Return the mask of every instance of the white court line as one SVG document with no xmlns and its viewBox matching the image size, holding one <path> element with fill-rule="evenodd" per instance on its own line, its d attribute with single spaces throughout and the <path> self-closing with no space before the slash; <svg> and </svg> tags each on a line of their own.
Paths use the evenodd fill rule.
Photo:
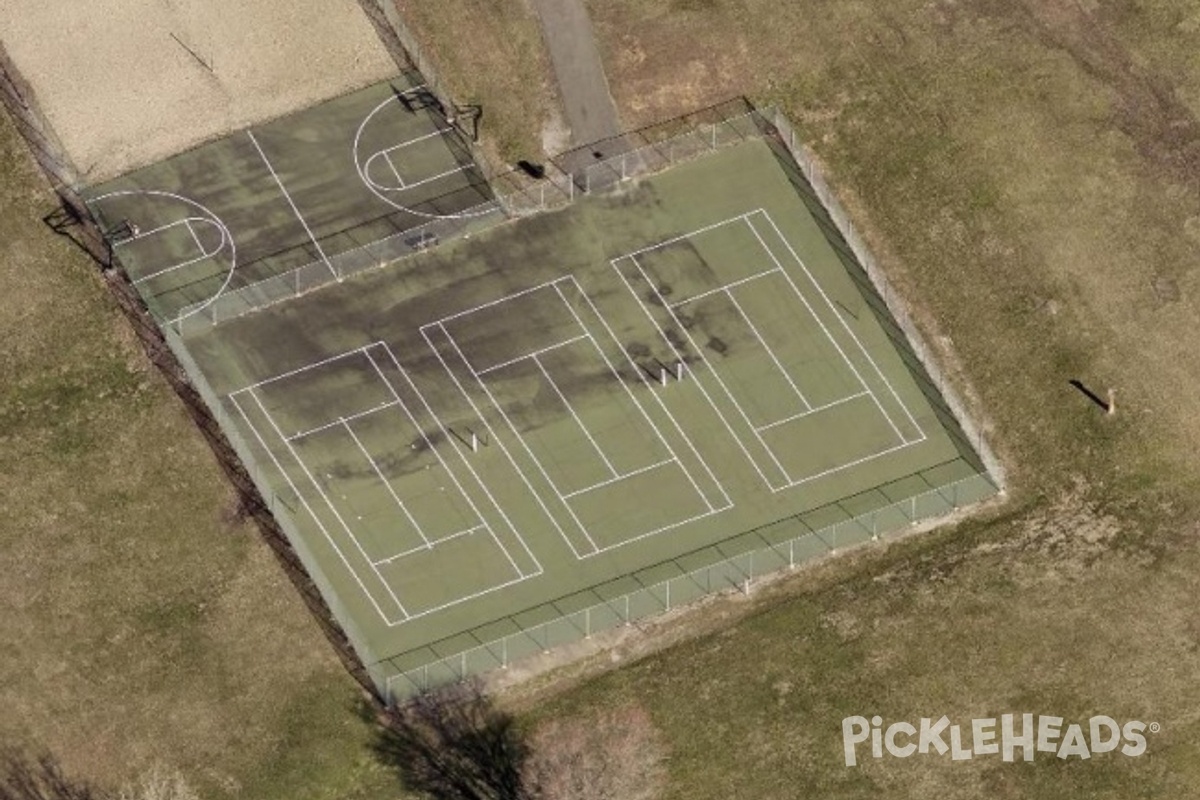
<svg viewBox="0 0 1200 800">
<path fill-rule="evenodd" d="M 700 391 L 726 428 L 731 437 L 743 452 L 752 466 L 766 485 L 774 491 L 774 484 L 768 479 L 755 458 L 751 454 L 740 436 L 736 433 L 718 404 L 711 396 L 701 381 L 696 380 L 691 383 Z M 611 260 L 610 264 L 637 304 L 661 338 L 681 360 L 685 357 L 674 345 L 626 276 L 617 262 L 627 258 L 636 265 L 636 261 L 632 257 L 622 256 Z M 712 369 L 701 352 L 699 356 L 702 363 Z M 636 370 L 640 375 L 641 369 Z"/>
<path fill-rule="evenodd" d="M 289 473 L 285 470 L 272 449 L 268 447 L 257 427 L 252 423 L 235 396 L 243 390 L 229 395 L 230 400 L 255 438 L 266 453 L 318 527 L 355 581 L 376 611 L 389 627 L 405 620 L 393 621 L 389 615 L 385 614 L 372 593 L 367 587 L 358 573 L 351 565 L 348 559 L 333 537 L 293 481 Z"/>
<path fill-rule="evenodd" d="M 444 329 L 445 323 L 458 318 L 472 314 L 478 311 L 498 305 L 508 301 L 555 285 L 570 276 L 562 276 L 527 288 L 488 302 L 477 305 L 442 318 L 433 323 L 429 323 L 423 327 L 428 327 L 432 325 L 441 325 Z"/>
<path fill-rule="evenodd" d="M 274 169 L 252 131 L 246 130 L 247 135 L 270 172 L 282 193 L 319 253 L 321 258 L 335 278 L 339 277 L 330 260 L 311 229 L 305 221 L 293 199 L 279 176 Z"/>
<path fill-rule="evenodd" d="M 645 410 L 641 403 L 621 378 L 619 373 L 609 359 L 560 287 L 556 284 L 554 288 L 563 304 L 567 307 L 579 327 L 584 331 L 616 382 L 620 385 L 667 452 L 678 465 L 710 512 L 714 510 L 713 506 L 694 478 L 679 459 L 677 454 Z M 593 315 L 608 329 L 607 322 L 584 292 L 572 274 L 567 276 L 578 294 L 586 300 Z M 634 372 L 644 384 L 646 383 L 640 369 L 634 365 Z M 619 340 L 612 336 L 612 340 L 620 349 Z M 657 394 L 652 390 L 652 394 L 657 398 Z"/>
<path fill-rule="evenodd" d="M 578 426 L 597 453 L 613 477 L 619 477 L 619 474 L 602 450 L 590 432 L 576 413 L 574 409 L 555 381 L 537 356 L 533 356 L 532 359 Z"/>
<path fill-rule="evenodd" d="M 556 495 L 561 498 L 561 493 L 538 458 L 533 453 L 531 449 L 501 405 L 483 380 L 473 370 L 457 342 L 441 322 L 436 322 L 439 328 L 479 386 L 486 395 L 496 410 L 522 445 Z M 592 546 L 594 551 L 599 549 L 569 504 L 563 503 L 564 506 L 585 538 Z M 563 532 L 563 537 L 579 557 L 579 553 Z M 468 401 L 473 403 L 468 395 Z M 476 413 L 482 419 L 482 414 Z"/>
<path fill-rule="evenodd" d="M 425 329 L 436 325 L 449 340 L 449 335 L 440 324 L 435 322 L 420 326 L 419 330 L 427 345 L 433 352 L 461 394 L 467 401 L 478 419 L 482 421 L 491 441 L 495 441 L 515 471 L 522 480 L 544 513 L 558 531 L 562 539 L 568 542 L 574 552 L 574 547 L 554 516 L 549 510 L 541 496 L 534 488 L 526 473 L 520 468 L 503 442 L 496 434 L 491 424 L 482 413 L 461 382 L 451 369 Z M 453 444 L 457 451 L 458 446 L 456 440 Z M 441 425 L 440 418 L 435 417 Z M 452 347 L 455 344 L 451 338 Z"/>
<path fill-rule="evenodd" d="M 581 293 L 581 296 L 606 332 L 610 341 L 617 343 L 619 351 L 624 355 L 627 363 L 642 385 L 650 390 L 650 394 L 660 409 L 668 418 L 677 433 L 707 473 L 711 482 L 723 496 L 725 505 L 718 509 L 708 499 L 706 495 L 695 486 L 711 512 L 715 513 L 731 508 L 734 504 L 710 466 L 700 453 L 659 394 L 650 383 L 630 355 L 618 345 L 620 341 L 606 319 L 588 296 Z M 632 391 L 625 385 L 626 392 L 633 398 Z M 678 459 L 668 445 L 668 450 Z"/>
<path fill-rule="evenodd" d="M 768 423 L 759 427 L 758 431 L 764 431 L 835 407 L 854 400 L 869 396 L 869 392 L 864 391 L 838 399 L 817 407 L 810 408 L 810 410 Z"/>
<path fill-rule="evenodd" d="M 759 208 L 757 213 L 761 213 L 774 230 L 778 237 L 804 272 L 845 330 L 849 334 L 906 415 L 911 423 L 921 435 L 913 444 L 926 440 L 927 435 L 914 417 L 911 411 L 901 399 L 889 380 L 842 316 L 836 312 L 832 302 L 811 273 L 804 262 L 792 247 L 790 241 L 783 235 L 769 213 Z M 747 223 L 762 243 L 763 241 L 752 221 L 747 218 Z M 770 248 L 764 243 L 764 247 L 770 252 Z M 908 439 L 901 435 L 902 442 Z M 787 276 L 790 283 L 791 278 Z"/>
<path fill-rule="evenodd" d="M 517 363 L 530 358 L 535 358 L 543 354 L 575 343 L 588 338 L 586 334 L 584 334 L 544 347 L 535 350 L 525 354 L 479 370 L 475 370 L 477 375 L 482 375 Z"/>
<path fill-rule="evenodd" d="M 590 557 L 711 515 L 732 505 L 726 496 L 727 507 L 717 510 L 696 483 L 695 479 L 682 463 L 671 445 L 645 410 L 641 403 L 621 378 L 619 374 L 589 330 L 558 284 L 564 281 L 570 281 L 578 293 L 588 304 L 592 312 L 608 330 L 607 323 L 591 301 L 582 290 L 574 276 L 568 275 L 552 282 L 559 299 L 572 315 L 576 323 L 588 338 L 615 381 L 619 384 L 670 457 L 669 461 L 677 464 L 696 492 L 697 496 L 707 509 L 704 513 L 672 522 L 650 531 L 622 538 L 619 542 L 603 547 L 597 545 L 576 515 L 565 494 L 559 491 L 523 437 L 514 427 L 513 431 L 574 520 L 594 548 L 593 552 L 581 557 L 572 543 L 567 539 L 568 545 L 576 552 L 577 558 Z M 619 475 L 613 480 L 620 480 L 646 470 L 640 469 L 624 475 Z M 709 472 L 717 487 L 724 495 L 724 490 Z M 645 380 L 635 368 L 635 372 L 644 384 Z M 507 417 L 501 408 L 496 404 L 502 416 Z M 690 448 L 692 443 L 684 437 Z M 487 387 L 483 386 L 485 392 L 489 393 Z M 617 342 L 614 336 L 613 343 Z"/>
<path fill-rule="evenodd" d="M 401 189 L 406 190 L 410 190 L 441 179 L 457 173 L 465 172 L 472 167 L 462 165 L 435 174 L 418 180 L 413 182 L 407 182 Z M 382 187 L 376 187 L 383 191 L 388 191 Z"/>
<path fill-rule="evenodd" d="M 535 568 L 534 572 L 527 574 L 521 569 L 517 573 L 527 578 L 542 574 L 543 568 L 531 549 L 525 541 L 502 507 L 475 470 L 457 438 L 451 435 L 439 416 L 435 413 L 423 394 L 402 367 L 389 346 L 381 341 L 374 344 L 383 348 L 399 373 L 409 386 L 442 433 L 444 440 L 449 441 L 455 452 L 474 480 L 477 487 L 481 489 L 512 534 L 518 541 Z M 497 538 L 497 545 L 507 552 L 503 544 Z M 489 533 L 496 537 L 489 526 Z M 485 428 L 488 425 L 484 419 Z"/>
<path fill-rule="evenodd" d="M 405 517 L 416 531 L 424 543 L 426 549 L 431 548 L 431 542 L 405 504 L 396 493 L 369 452 L 355 433 L 346 419 L 342 417 L 340 421 L 345 430 L 350 436 L 359 450 L 369 463 L 371 468 L 384 486 Z"/>
<path fill-rule="evenodd" d="M 428 544 L 403 551 L 373 562 L 374 566 L 383 566 L 418 553 L 426 552 L 440 544 L 468 535 L 478 530 L 486 529 L 486 525 L 477 525 L 447 535 L 437 539 L 429 540 Z"/>
<path fill-rule="evenodd" d="M 801 301 L 835 348 L 864 390 L 871 394 L 872 400 L 897 437 L 902 442 L 907 442 L 906 437 L 901 433 L 857 368 L 851 361 L 841 346 L 834 338 L 825 324 L 818 316 L 806 297 L 800 291 L 789 275 L 784 270 L 784 276 L 796 295 Z M 748 217 L 746 222 L 763 248 L 782 269 L 784 265 L 780 263 Z M 836 316 L 841 319 L 818 285 L 818 290 Z M 859 342 L 859 348 L 865 355 L 865 350 Z"/>
<path fill-rule="evenodd" d="M 138 285 L 152 279 L 187 267 L 208 259 L 211 256 L 203 255 L 171 266 L 140 277 L 132 281 L 133 285 Z"/>
<path fill-rule="evenodd" d="M 622 255 L 616 259 L 628 257 L 633 258 L 654 250 L 662 248 L 707 232 L 739 220 L 744 220 L 758 210 L 732 216 L 726 219 L 654 244 Z"/>
<path fill-rule="evenodd" d="M 402 189 L 407 188 L 406 184 L 390 155 L 386 150 L 382 155 L 382 156 L 387 163 L 390 169 L 397 181 L 397 187 L 395 188 Z M 378 187 L 382 189 L 384 187 Z"/>
<path fill-rule="evenodd" d="M 189 219 L 185 218 L 184 223 L 187 228 L 189 233 L 196 244 L 198 249 L 202 253 L 206 253 L 205 249 L 198 236 Z"/>
<path fill-rule="evenodd" d="M 284 441 L 285 446 L 294 459 L 357 548 L 364 561 L 371 565 L 372 560 L 338 510 L 316 480 L 306 464 L 292 445 L 287 441 L 270 413 L 262 403 L 255 392 L 250 391 L 250 396 L 255 402 L 264 416 L 279 438 Z M 411 616 L 398 598 L 390 585 L 372 564 L 372 568 L 380 582 L 406 619 Z"/>
<path fill-rule="evenodd" d="M 400 103 L 396 96 L 388 96 L 363 118 L 356 131 L 351 147 L 351 155 L 356 172 L 363 183 L 378 199 L 399 210 L 428 219 L 467 219 L 482 216 L 493 212 L 499 207 L 487 201 L 481 205 L 491 205 L 487 210 L 479 211 L 477 206 L 459 213 L 447 214 L 430 213 L 402 205 L 388 196 L 388 192 L 377 186 L 367 175 L 367 165 L 360 157 L 361 142 L 364 131 L 373 118 L 390 103 Z M 458 167 L 458 171 L 467 172 L 478 169 L 474 163 Z M 375 153 L 366 159 L 368 163 L 379 153 Z"/>
<path fill-rule="evenodd" d="M 730 301 L 741 316 L 755 337 L 766 351 L 772 362 L 783 376 L 791 388 L 807 409 L 811 409 L 812 405 L 796 385 L 790 373 L 786 370 L 777 357 L 773 349 L 765 340 L 749 316 L 738 302 L 732 291 L 727 290 L 726 293 Z"/>
<path fill-rule="evenodd" d="M 287 371 L 239 389 L 237 393 L 259 388 L 278 381 L 293 377 L 307 371 L 325 366 L 336 361 L 362 354 L 367 349 L 368 345 L 321 359 L 312 363 Z"/>
<path fill-rule="evenodd" d="M 155 190 L 120 190 L 98 196 L 87 202 L 89 207 L 110 198 L 143 195 L 154 197 L 165 197 L 194 207 L 207 214 L 206 220 L 221 230 L 223 239 L 221 250 L 227 242 L 230 250 L 229 260 L 230 265 L 224 281 L 215 293 L 205 301 L 183 307 L 174 318 L 167 320 L 167 325 L 176 325 L 186 318 L 195 315 L 212 305 L 229 287 L 237 267 L 237 246 L 232 234 L 216 214 L 199 202 L 175 193 Z"/>
<path fill-rule="evenodd" d="M 450 469 L 433 443 L 428 440 L 419 424 L 406 405 L 401 399 L 378 365 L 368 348 L 364 348 L 364 352 L 378 376 L 388 387 L 415 429 L 420 433 L 441 467 L 449 477 L 456 489 L 470 507 L 477 520 L 485 526 L 490 533 L 491 529 L 475 504 L 459 481 L 457 476 Z M 518 576 L 523 576 L 523 572 L 504 547 L 500 545 L 502 551 Z"/>
<path fill-rule="evenodd" d="M 765 270 L 750 276 L 699 294 L 690 297 L 684 300 L 672 304 L 670 308 L 676 308 L 719 292 L 727 292 L 731 289 L 741 285 L 782 270 L 778 266 L 770 269 Z"/>
<path fill-rule="evenodd" d="M 593 485 L 561 495 L 564 500 L 574 497 L 578 495 L 590 492 L 594 490 L 652 470 L 670 464 L 677 464 L 678 460 L 674 458 L 670 458 L 632 471 L 627 473 L 617 475 Z"/>
<path fill-rule="evenodd" d="M 717 370 L 705 355 L 690 331 L 680 321 L 673 310 L 669 306 L 642 266 L 635 257 L 629 256 L 629 260 L 634 264 L 640 274 L 673 322 L 683 333 L 704 364 L 709 367 L 709 372 L 759 441 L 766 453 L 789 486 L 792 478 L 760 433 L 753 429 L 756 427 L 745 410 L 735 397 Z M 664 331 L 663 335 L 682 361 L 685 357 L 666 336 Z M 773 490 L 775 485 L 767 482 Z M 638 301 L 643 302 L 639 296 Z"/>
<path fill-rule="evenodd" d="M 314 427 L 294 434 L 287 439 L 287 441 L 293 441 L 336 427 L 341 424 L 353 421 L 370 415 L 377 412 L 396 405 L 395 401 L 389 401 L 378 405 L 374 407 L 345 417 L 341 417 L 337 420 Z"/>
</svg>

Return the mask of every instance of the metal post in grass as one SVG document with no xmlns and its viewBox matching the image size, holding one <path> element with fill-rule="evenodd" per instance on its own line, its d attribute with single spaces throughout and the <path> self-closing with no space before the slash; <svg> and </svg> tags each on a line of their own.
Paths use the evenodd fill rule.
<svg viewBox="0 0 1200 800">
<path fill-rule="evenodd" d="M 590 639 L 591 635 L 590 616 L 591 606 L 585 608 L 585 639 Z"/>
<path fill-rule="evenodd" d="M 460 664 L 460 680 L 466 681 L 467 675 L 467 654 L 464 650 L 460 655 L 461 659 Z"/>
<path fill-rule="evenodd" d="M 671 606 L 670 603 L 670 589 L 671 583 L 669 578 L 665 583 L 665 592 L 666 610 L 669 611 Z"/>
<path fill-rule="evenodd" d="M 794 550 L 795 538 L 788 541 L 789 547 L 789 570 L 794 570 L 795 566 Z"/>
<path fill-rule="evenodd" d="M 501 665 L 502 669 L 508 669 L 507 646 L 507 642 L 508 636 L 504 636 L 501 640 L 502 648 L 502 661 Z"/>
<path fill-rule="evenodd" d="M 911 505 L 910 522 L 912 526 L 917 526 L 916 507 L 916 496 L 914 495 L 910 500 Z"/>
<path fill-rule="evenodd" d="M 625 625 L 627 626 L 631 625 L 630 606 L 630 598 L 628 594 L 624 595 L 625 615 Z"/>
</svg>

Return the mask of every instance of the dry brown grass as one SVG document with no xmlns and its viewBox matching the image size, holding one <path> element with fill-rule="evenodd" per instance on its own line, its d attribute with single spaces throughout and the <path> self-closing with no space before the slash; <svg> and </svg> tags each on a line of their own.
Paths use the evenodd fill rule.
<svg viewBox="0 0 1200 800">
<path fill-rule="evenodd" d="M 5 289 L 0 299 L 0 444 L 5 455 L 0 474 L 0 642 L 0 743 L 53 751 L 68 773 L 111 788 L 127 783 L 155 764 L 180 772 L 206 797 L 361 797 L 386 784 L 386 774 L 362 756 L 372 732 L 354 714 L 359 695 L 255 530 L 221 517 L 231 494 L 211 455 L 175 397 L 142 355 L 89 260 L 41 223 L 54 197 L 33 171 L 32 162 L 5 115 L 0 114 L 0 267 Z"/>
<path fill-rule="evenodd" d="M 412 29 L 457 102 L 481 104 L 484 108 L 481 131 L 483 145 L 499 163 L 515 163 L 518 159 L 541 160 L 544 132 L 559 127 L 556 95 L 548 55 L 534 11 L 527 0 L 395 0 L 402 17 Z"/>
</svg>

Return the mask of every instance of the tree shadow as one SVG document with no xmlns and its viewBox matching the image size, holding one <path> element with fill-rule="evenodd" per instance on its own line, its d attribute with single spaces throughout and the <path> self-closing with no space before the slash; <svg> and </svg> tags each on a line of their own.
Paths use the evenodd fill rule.
<svg viewBox="0 0 1200 800">
<path fill-rule="evenodd" d="M 522 768 L 527 754 L 527 747 L 511 716 L 497 709 L 475 680 L 421 694 L 407 703 L 385 713 L 374 744 L 374 752 L 381 762 L 394 769 L 406 789 L 424 793 L 438 800 L 521 800 L 524 796 L 521 783 Z"/>
<path fill-rule="evenodd" d="M 103 800 L 105 795 L 84 783 L 67 778 L 55 758 L 46 752 L 35 758 L 19 750 L 5 748 L 0 753 L 0 800 Z"/>
</svg>

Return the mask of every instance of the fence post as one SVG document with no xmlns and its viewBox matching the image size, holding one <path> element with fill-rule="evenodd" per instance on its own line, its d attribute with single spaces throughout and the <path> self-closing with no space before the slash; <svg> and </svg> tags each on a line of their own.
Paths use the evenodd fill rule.
<svg viewBox="0 0 1200 800">
<path fill-rule="evenodd" d="M 507 643 L 508 635 L 502 637 L 502 669 L 508 669 L 507 647 Z"/>
<path fill-rule="evenodd" d="M 668 579 L 665 584 L 666 611 L 669 611 L 671 606 L 670 605 L 670 579 Z"/>
<path fill-rule="evenodd" d="M 631 625 L 630 606 L 630 598 L 628 594 L 624 595 L 625 607 L 625 625 L 627 626 Z"/>
<path fill-rule="evenodd" d="M 793 570 L 795 568 L 794 551 L 794 547 L 795 539 L 791 539 L 789 542 L 789 570 Z"/>
<path fill-rule="evenodd" d="M 591 634 L 590 629 L 590 612 L 591 608 L 590 606 L 585 609 L 585 639 L 590 639 Z"/>
</svg>

